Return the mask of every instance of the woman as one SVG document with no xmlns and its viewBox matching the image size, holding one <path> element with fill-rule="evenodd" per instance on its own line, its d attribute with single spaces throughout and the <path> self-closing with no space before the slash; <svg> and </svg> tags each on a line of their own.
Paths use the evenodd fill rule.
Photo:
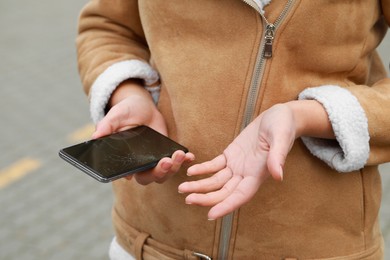
<svg viewBox="0 0 390 260">
<path fill-rule="evenodd" d="M 390 160 L 388 129 L 390 125 L 389 112 L 390 82 L 375 49 L 385 35 L 390 14 L 390 0 L 377 1 L 227 0 L 167 1 L 95 0 L 88 3 L 81 13 L 77 40 L 80 74 L 91 103 L 91 114 L 96 126 L 95 138 L 138 125 L 148 125 L 188 147 L 192 153 L 176 152 L 172 158 L 163 158 L 153 170 L 113 182 L 115 197 L 113 217 L 116 234 L 110 249 L 110 259 L 288 259 L 383 259 L 383 243 L 378 220 L 381 191 L 378 165 Z M 187 169 L 189 161 L 195 164 Z"/>
</svg>

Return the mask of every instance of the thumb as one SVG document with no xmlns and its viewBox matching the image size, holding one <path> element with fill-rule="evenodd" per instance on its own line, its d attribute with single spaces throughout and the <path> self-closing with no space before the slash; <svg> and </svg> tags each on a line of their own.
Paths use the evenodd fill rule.
<svg viewBox="0 0 390 260">
<path fill-rule="evenodd" d="M 92 136 L 92 138 L 97 138 L 111 134 L 129 128 L 137 126 L 136 122 L 133 122 L 133 118 L 128 116 L 128 110 L 121 103 L 111 108 L 102 120 L 98 122 L 95 131 Z"/>
<path fill-rule="evenodd" d="M 97 124 L 95 128 L 95 132 L 92 134 L 92 138 L 95 139 L 100 138 L 100 137 L 108 135 L 112 133 L 112 129 L 110 125 L 111 124 L 107 124 L 104 122 L 102 122 L 103 120 Z"/>
<path fill-rule="evenodd" d="M 288 153 L 291 148 L 291 145 L 287 144 L 289 143 L 284 141 L 279 140 L 279 141 L 275 143 L 276 144 L 270 146 L 270 148 L 267 160 L 267 167 L 271 175 L 275 180 L 282 181 L 283 179 L 283 168 Z"/>
</svg>

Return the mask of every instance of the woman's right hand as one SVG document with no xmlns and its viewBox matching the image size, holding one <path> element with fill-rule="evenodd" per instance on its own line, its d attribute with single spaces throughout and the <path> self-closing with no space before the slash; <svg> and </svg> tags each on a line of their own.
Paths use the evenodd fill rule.
<svg viewBox="0 0 390 260">
<path fill-rule="evenodd" d="M 105 117 L 98 123 L 92 137 L 97 138 L 141 125 L 146 125 L 167 136 L 167 128 L 163 117 L 156 107 L 150 94 L 137 80 L 129 80 L 124 82 L 116 89 L 112 95 L 108 105 L 109 110 Z M 176 151 L 171 158 L 167 157 L 160 160 L 156 167 L 150 170 L 134 174 L 125 178 L 130 179 L 134 176 L 137 182 L 144 185 L 154 182 L 161 183 L 177 172 L 185 162 L 190 162 L 194 160 L 194 155 L 191 153 L 185 153 L 182 151 Z"/>
</svg>

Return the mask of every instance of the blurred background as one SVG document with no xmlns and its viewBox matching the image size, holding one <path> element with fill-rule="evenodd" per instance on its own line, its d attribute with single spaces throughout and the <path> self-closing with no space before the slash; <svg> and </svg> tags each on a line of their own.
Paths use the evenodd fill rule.
<svg viewBox="0 0 390 260">
<path fill-rule="evenodd" d="M 58 158 L 58 150 L 63 147 L 89 139 L 93 128 L 90 121 L 87 98 L 83 94 L 77 71 L 75 45 L 77 18 L 80 10 L 87 0 L 52 1 L 48 0 L 27 1 L 1 0 L 0 5 L 0 109 L 0 146 L 1 150 L 0 163 L 0 259 L 56 259 L 108 259 L 107 250 L 113 235 L 110 212 L 112 203 L 111 185 L 98 183 Z M 381 223 L 387 250 L 390 250 L 390 167 L 385 165 L 381 167 L 384 188 L 381 215 Z M 390 37 L 387 38 L 379 48 L 386 64 L 389 64 L 390 48 Z"/>
</svg>

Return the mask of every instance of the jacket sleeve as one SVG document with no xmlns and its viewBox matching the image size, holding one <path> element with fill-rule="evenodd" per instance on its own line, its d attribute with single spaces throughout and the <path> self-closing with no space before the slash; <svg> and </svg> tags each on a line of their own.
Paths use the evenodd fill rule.
<svg viewBox="0 0 390 260">
<path fill-rule="evenodd" d="M 303 137 L 302 140 L 312 154 L 316 156 L 325 162 L 331 167 L 341 172 L 348 172 L 360 169 L 367 165 L 376 165 L 390 161 L 390 94 L 390 78 L 385 78 L 377 82 L 371 86 L 359 85 L 347 87 L 334 86 L 330 85 L 311 88 L 305 90 L 299 95 L 299 99 L 313 99 L 319 101 L 324 107 L 327 112 L 335 134 L 336 141 L 324 139 L 308 137 Z"/>
<path fill-rule="evenodd" d="M 372 56 L 374 64 L 371 74 L 376 80 L 368 86 L 361 85 L 346 87 L 327 85 L 329 86 L 320 86 L 307 89 L 300 93 L 299 99 L 313 99 L 319 101 L 324 107 L 327 112 L 337 140 L 330 140 L 308 137 L 303 137 L 302 140 L 311 153 L 325 162 L 331 167 L 340 172 L 348 172 L 360 169 L 367 165 L 376 165 L 390 161 L 390 78 L 382 78 L 386 73 L 384 68 L 376 51 Z M 381 3 L 383 16 L 386 21 L 388 26 L 390 25 L 390 0 L 382 0 Z"/>
<path fill-rule="evenodd" d="M 92 119 L 96 124 L 104 115 L 104 111 L 107 103 L 112 93 L 119 84 L 125 80 L 132 78 L 143 79 L 145 86 L 155 85 L 158 80 L 158 74 L 148 63 L 150 55 L 140 20 L 138 9 L 138 2 L 134 0 L 92 0 L 82 9 L 79 20 L 77 42 L 76 40 L 77 48 L 79 72 L 85 92 L 89 95 L 90 101 L 90 110 Z"/>
<path fill-rule="evenodd" d="M 302 140 L 311 153 L 325 162 L 333 168 L 341 172 L 348 172 L 362 168 L 366 164 L 369 154 L 369 136 L 367 118 L 365 113 L 359 102 L 353 94 L 347 90 L 339 86 L 333 85 L 325 85 L 323 86 L 309 88 L 300 93 L 299 99 L 309 99 L 316 100 L 322 104 L 327 113 L 335 135 L 336 140 L 310 137 L 302 137 Z"/>
</svg>

